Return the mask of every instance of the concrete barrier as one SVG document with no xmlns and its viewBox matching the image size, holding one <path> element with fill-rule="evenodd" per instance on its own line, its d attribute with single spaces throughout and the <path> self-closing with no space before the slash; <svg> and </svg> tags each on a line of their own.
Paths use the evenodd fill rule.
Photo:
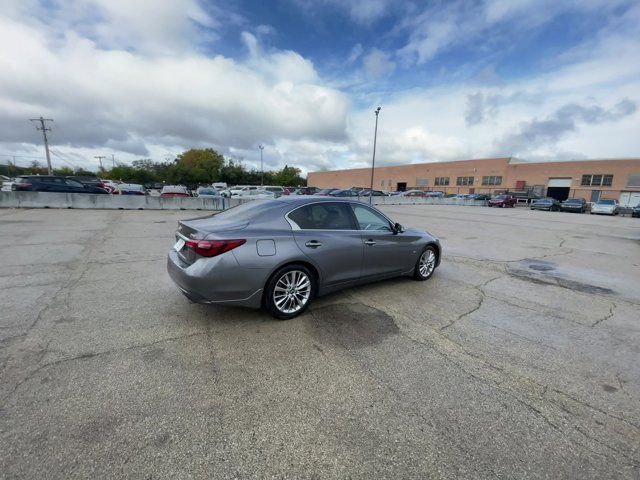
<svg viewBox="0 0 640 480">
<path fill-rule="evenodd" d="M 248 201 L 236 198 L 226 199 L 214 197 L 166 197 L 123 195 L 107 195 L 18 191 L 16 192 L 0 192 L 0 208 L 53 208 L 86 209 L 165 210 L 222 210 Z"/>
</svg>

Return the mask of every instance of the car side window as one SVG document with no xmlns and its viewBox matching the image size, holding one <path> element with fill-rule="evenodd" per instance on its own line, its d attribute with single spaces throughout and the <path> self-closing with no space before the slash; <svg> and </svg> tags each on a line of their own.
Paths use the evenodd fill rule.
<svg viewBox="0 0 640 480">
<path fill-rule="evenodd" d="M 382 215 L 367 207 L 359 205 L 352 205 L 353 210 L 358 224 L 359 230 L 368 230 L 387 231 L 391 232 L 390 222 Z"/>
<path fill-rule="evenodd" d="M 289 213 L 288 218 L 300 229 L 327 230 L 353 230 L 349 208 L 346 204 L 327 202 L 322 203 L 312 204 L 301 207 Z"/>
<path fill-rule="evenodd" d="M 83 184 L 77 181 L 70 179 L 65 179 L 64 183 L 65 182 L 67 186 L 76 187 L 76 188 L 78 187 L 82 188 L 83 186 Z"/>
</svg>

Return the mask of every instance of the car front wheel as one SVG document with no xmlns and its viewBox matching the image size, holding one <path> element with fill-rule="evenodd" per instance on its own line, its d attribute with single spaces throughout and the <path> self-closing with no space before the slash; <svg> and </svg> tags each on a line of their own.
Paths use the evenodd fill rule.
<svg viewBox="0 0 640 480">
<path fill-rule="evenodd" d="M 436 266 L 437 260 L 437 254 L 435 249 L 436 248 L 430 245 L 423 250 L 415 266 L 413 278 L 419 281 L 423 281 L 428 280 L 432 276 Z"/>
<path fill-rule="evenodd" d="M 275 317 L 279 319 L 285 320 L 293 318 L 303 313 L 308 306 L 312 299 L 316 288 L 316 281 L 314 275 L 303 265 L 294 264 L 283 267 L 279 270 L 271 277 L 266 286 L 265 292 L 264 303 L 267 310 Z"/>
</svg>

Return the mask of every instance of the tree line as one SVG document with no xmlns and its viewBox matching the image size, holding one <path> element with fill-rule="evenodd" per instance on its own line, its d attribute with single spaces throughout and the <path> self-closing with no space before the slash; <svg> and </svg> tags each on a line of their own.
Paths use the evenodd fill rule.
<svg viewBox="0 0 640 480">
<path fill-rule="evenodd" d="M 154 183 L 179 184 L 195 187 L 194 186 L 210 184 L 214 182 L 225 182 L 230 185 L 246 184 L 251 185 L 257 185 L 261 183 L 261 171 L 254 169 L 249 170 L 239 162 L 225 158 L 213 149 L 190 149 L 177 156 L 173 161 L 163 162 L 156 162 L 150 159 L 135 160 L 129 165 L 116 165 L 110 169 L 106 168 L 98 170 L 98 176 L 105 179 L 119 180 L 129 183 L 149 184 Z M 264 185 L 293 186 L 306 186 L 306 179 L 301 174 L 301 169 L 291 166 L 285 165 L 282 169 L 264 172 Z M 68 167 L 54 169 L 54 175 L 96 175 L 95 173 L 80 169 L 73 169 Z M 18 174 L 36 174 L 47 175 L 47 170 L 38 162 L 32 162 L 32 165 Z"/>
</svg>

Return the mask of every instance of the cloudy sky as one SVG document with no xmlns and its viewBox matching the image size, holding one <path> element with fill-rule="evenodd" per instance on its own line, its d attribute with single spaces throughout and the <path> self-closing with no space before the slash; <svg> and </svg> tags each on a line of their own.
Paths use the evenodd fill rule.
<svg viewBox="0 0 640 480">
<path fill-rule="evenodd" d="M 377 159 L 382 165 L 509 155 L 538 160 L 640 156 L 640 2 L 633 0 L 481 0 L 473 1 L 307 0 L 1 0 L 0 13 L 0 164 L 15 155 L 18 165 L 44 158 L 41 135 L 28 119 L 42 115 L 55 119 L 50 134 L 54 166 L 75 165 L 96 169 L 95 155 L 112 155 L 123 164 L 138 158 L 169 159 L 186 148 L 211 146 L 251 167 L 259 160 L 258 144 L 263 143 L 267 169 L 294 164 L 306 171 L 364 166 L 370 163 L 376 106 L 381 106 Z"/>
</svg>

